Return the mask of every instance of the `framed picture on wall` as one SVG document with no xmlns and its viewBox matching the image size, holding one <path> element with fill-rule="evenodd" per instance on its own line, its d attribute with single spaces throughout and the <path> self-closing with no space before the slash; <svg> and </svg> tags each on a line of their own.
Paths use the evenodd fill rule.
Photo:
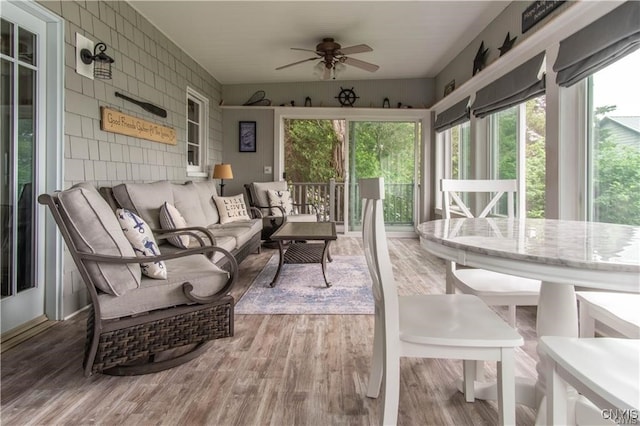
<svg viewBox="0 0 640 426">
<path fill-rule="evenodd" d="M 256 152 L 256 121 L 239 121 L 239 152 Z"/>
</svg>

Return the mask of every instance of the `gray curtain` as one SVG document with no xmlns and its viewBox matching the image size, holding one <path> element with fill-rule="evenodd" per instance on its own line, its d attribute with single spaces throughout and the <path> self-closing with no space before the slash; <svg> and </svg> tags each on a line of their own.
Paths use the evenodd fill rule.
<svg viewBox="0 0 640 426">
<path fill-rule="evenodd" d="M 563 87 L 569 87 L 639 48 L 640 48 L 640 1 L 628 1 L 574 34 L 560 42 L 558 57 L 553 67 L 557 74 L 556 83 Z"/>
<path fill-rule="evenodd" d="M 475 101 L 471 107 L 473 111 L 474 115 L 481 118 L 521 103 L 527 100 L 538 96 L 544 94 L 545 90 L 544 67 L 545 52 L 542 52 L 531 59 L 477 92 Z"/>
<path fill-rule="evenodd" d="M 469 103 L 470 97 L 466 97 L 466 98 L 444 111 L 437 115 L 434 127 L 435 131 L 440 132 L 452 127 L 463 122 L 468 121 L 470 116 L 469 109 Z"/>
</svg>

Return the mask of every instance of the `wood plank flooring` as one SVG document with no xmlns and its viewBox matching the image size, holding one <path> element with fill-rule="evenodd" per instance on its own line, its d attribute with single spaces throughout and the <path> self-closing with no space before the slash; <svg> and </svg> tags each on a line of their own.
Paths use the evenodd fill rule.
<svg viewBox="0 0 640 426">
<path fill-rule="evenodd" d="M 4 425 L 84 425 L 88 424 L 125 425 L 378 425 L 381 401 L 365 397 L 372 346 L 373 315 L 236 315 L 235 337 L 213 342 L 205 354 L 189 363 L 164 372 L 138 377 L 82 376 L 82 361 L 86 314 L 83 313 L 3 353 L 1 360 L 1 401 L 0 422 Z M 402 359 L 401 365 L 400 403 L 398 425 L 491 425 L 497 423 L 496 403 L 481 401 L 466 403 L 453 382 L 461 376 L 462 362 L 445 360 Z M 416 239 L 391 239 L 389 245 L 400 294 L 444 293 L 444 262 L 422 251 Z M 526 377 L 535 377 L 535 308 L 518 308 L 518 326 L 527 343 L 516 352 L 516 373 Z M 237 301 L 276 250 L 263 249 L 261 254 L 252 255 L 240 265 L 240 280 L 232 292 Z M 332 246 L 332 253 L 338 255 L 362 255 L 360 238 L 340 237 Z M 530 425 L 534 423 L 534 411 L 522 406 L 517 406 L 517 424 Z M 488 365 L 488 376 L 495 376 L 495 366 Z"/>
</svg>

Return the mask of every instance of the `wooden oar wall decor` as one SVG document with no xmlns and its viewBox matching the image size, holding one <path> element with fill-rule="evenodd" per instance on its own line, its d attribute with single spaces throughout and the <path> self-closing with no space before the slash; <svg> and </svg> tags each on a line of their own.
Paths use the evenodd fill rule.
<svg viewBox="0 0 640 426">
<path fill-rule="evenodd" d="M 150 103 L 136 100 L 118 92 L 115 92 L 115 96 L 124 99 L 137 105 L 141 107 L 145 110 L 151 113 L 159 116 L 165 118 L 167 117 L 167 111 L 164 109 Z"/>
</svg>

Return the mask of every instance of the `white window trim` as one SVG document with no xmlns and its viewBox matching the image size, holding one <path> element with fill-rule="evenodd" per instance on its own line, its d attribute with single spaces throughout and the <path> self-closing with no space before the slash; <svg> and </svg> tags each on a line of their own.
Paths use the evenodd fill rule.
<svg viewBox="0 0 640 426">
<path fill-rule="evenodd" d="M 209 99 L 192 88 L 187 86 L 186 106 L 185 121 L 186 125 L 185 132 L 185 153 L 186 173 L 188 177 L 207 177 L 208 152 L 209 114 Z M 188 154 L 188 104 L 189 100 L 196 102 L 200 105 L 199 111 L 200 119 L 199 123 L 200 127 L 200 163 L 197 167 L 187 164 Z"/>
</svg>

